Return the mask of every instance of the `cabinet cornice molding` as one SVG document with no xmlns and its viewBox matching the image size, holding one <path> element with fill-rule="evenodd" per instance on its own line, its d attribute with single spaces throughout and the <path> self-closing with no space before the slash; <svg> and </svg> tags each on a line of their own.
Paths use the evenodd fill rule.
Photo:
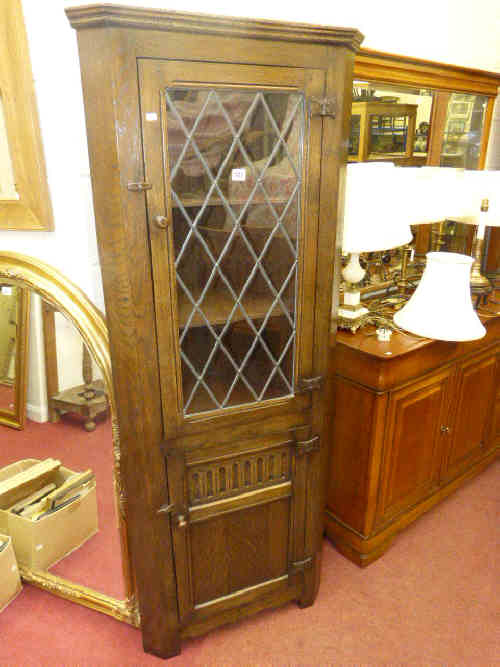
<svg viewBox="0 0 500 667">
<path fill-rule="evenodd" d="M 155 10 L 106 4 L 67 8 L 66 13 L 72 27 L 78 30 L 87 28 L 108 27 L 138 28 L 148 30 L 160 30 L 221 35 L 242 38 L 314 43 L 329 46 L 345 46 L 357 52 L 363 39 L 363 35 L 355 29 L 275 21 L 259 19 L 234 18 L 213 15 L 162 10 Z"/>
</svg>

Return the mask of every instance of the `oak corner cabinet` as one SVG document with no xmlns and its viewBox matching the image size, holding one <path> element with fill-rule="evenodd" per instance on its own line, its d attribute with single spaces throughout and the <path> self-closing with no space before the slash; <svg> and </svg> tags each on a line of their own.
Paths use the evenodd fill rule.
<svg viewBox="0 0 500 667">
<path fill-rule="evenodd" d="M 67 14 L 78 35 L 98 242 L 103 279 L 120 436 L 123 488 L 127 503 L 129 549 L 136 583 L 145 651 L 166 657 L 179 653 L 181 639 L 295 599 L 302 607 L 313 603 L 318 585 L 327 450 L 320 441 L 325 412 L 323 379 L 327 371 L 331 301 L 336 257 L 336 219 L 349 129 L 353 60 L 362 38 L 357 30 L 209 16 L 104 5 L 69 8 Z"/>
<path fill-rule="evenodd" d="M 478 341 L 459 343 L 425 340 L 395 334 L 389 343 L 378 342 L 375 336 L 367 336 L 361 331 L 355 334 L 340 332 L 330 351 L 330 366 L 327 389 L 329 406 L 325 423 L 324 440 L 330 448 L 326 513 L 326 533 L 340 552 L 362 568 L 381 556 L 400 531 L 492 462 L 500 453 L 500 316 L 485 318 L 486 337 Z"/>
</svg>

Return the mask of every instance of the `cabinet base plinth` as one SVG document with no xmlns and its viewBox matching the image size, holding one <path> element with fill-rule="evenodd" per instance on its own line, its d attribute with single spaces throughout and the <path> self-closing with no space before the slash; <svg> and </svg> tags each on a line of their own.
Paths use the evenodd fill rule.
<svg viewBox="0 0 500 667">
<path fill-rule="evenodd" d="M 359 551 L 352 545 L 346 542 L 336 535 L 335 531 L 329 530 L 327 525 L 326 534 L 337 550 L 338 551 L 356 565 L 362 568 L 366 567 L 383 555 L 390 546 L 394 538 L 391 538 L 367 551 Z M 365 547 L 369 549 L 370 540 L 367 540 Z"/>
<path fill-rule="evenodd" d="M 469 480 L 473 478 L 481 472 L 500 455 L 500 449 L 497 447 L 491 451 L 483 458 L 461 475 L 440 488 L 430 496 L 426 498 L 397 517 L 389 525 L 365 538 L 344 524 L 330 512 L 326 509 L 325 518 L 325 533 L 337 550 L 354 563 L 360 567 L 366 567 L 384 554 L 391 545 L 396 536 L 405 528 L 448 496 Z"/>
</svg>

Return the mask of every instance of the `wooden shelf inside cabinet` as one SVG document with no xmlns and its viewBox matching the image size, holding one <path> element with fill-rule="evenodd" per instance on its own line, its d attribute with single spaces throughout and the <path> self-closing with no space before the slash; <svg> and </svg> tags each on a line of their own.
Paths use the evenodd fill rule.
<svg viewBox="0 0 500 667">
<path fill-rule="evenodd" d="M 196 208 L 201 207 L 205 204 L 206 196 L 202 193 L 184 197 L 181 201 L 183 208 Z M 249 206 L 266 204 L 267 200 L 274 205 L 286 205 L 289 199 L 285 198 L 268 197 L 270 198 L 266 200 L 261 197 L 254 198 Z M 248 199 L 226 199 L 227 202 L 233 207 L 243 206 L 247 203 Z M 223 200 L 219 197 L 212 197 L 207 201 L 207 206 L 224 206 Z M 172 208 L 175 209 L 180 208 L 179 204 L 172 200 Z"/>
<path fill-rule="evenodd" d="M 215 291 L 206 295 L 200 307 L 211 325 L 223 325 L 227 322 L 234 305 L 234 300 L 231 296 L 220 291 Z M 244 300 L 244 310 L 253 321 L 263 319 L 267 314 L 274 300 L 267 296 L 247 295 Z M 178 306 L 179 326 L 182 328 L 186 326 L 189 317 L 193 308 L 191 301 L 184 295 L 179 295 Z M 190 323 L 191 327 L 206 326 L 206 320 L 198 311 L 193 317 Z M 238 307 L 230 320 L 234 323 L 245 320 L 243 313 Z M 271 317 L 284 315 L 282 308 L 278 303 L 272 311 Z M 199 301 L 200 293 L 193 295 L 194 300 Z"/>
<path fill-rule="evenodd" d="M 228 289 L 222 286 L 209 289 L 200 306 L 206 318 L 213 325 L 224 325 L 230 318 L 232 324 L 247 319 L 238 306 L 231 317 L 235 301 Z M 289 246 L 286 260 L 282 260 L 287 242 L 282 231 L 276 231 L 265 253 L 269 265 L 266 269 L 273 284 L 278 285 L 282 283 L 291 268 L 291 257 Z M 250 285 L 242 299 L 242 305 L 247 315 L 253 320 L 265 319 L 274 301 L 274 295 L 266 287 L 264 293 L 256 291 Z M 199 225 L 198 229 L 212 251 L 215 257 L 219 257 L 225 246 L 232 230 L 224 228 L 213 228 Z M 245 234 L 256 255 L 260 255 L 272 231 L 272 226 L 243 225 L 241 229 Z M 242 259 L 237 266 L 228 267 L 230 271 L 241 270 L 241 275 L 237 277 L 229 273 L 229 279 L 236 294 L 240 295 L 244 283 L 253 267 L 253 259 L 247 268 Z M 178 311 L 179 325 L 182 329 L 187 323 L 193 308 L 192 302 L 180 288 L 178 294 Z M 206 320 L 198 310 L 189 323 L 191 327 L 206 326 Z M 278 300 L 269 317 L 285 316 L 283 308 Z M 283 294 L 281 299 L 290 314 L 294 312 L 294 304 Z M 201 298 L 202 286 L 191 290 L 191 294 L 196 303 Z M 245 249 L 245 244 L 237 231 L 234 237 L 240 248 Z M 236 250 L 233 244 L 231 252 Z M 284 264 L 280 270 L 280 263 Z"/>
</svg>

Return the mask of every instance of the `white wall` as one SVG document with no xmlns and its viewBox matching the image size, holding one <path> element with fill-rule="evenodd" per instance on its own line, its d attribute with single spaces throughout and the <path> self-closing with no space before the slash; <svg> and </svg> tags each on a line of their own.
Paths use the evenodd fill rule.
<svg viewBox="0 0 500 667">
<path fill-rule="evenodd" d="M 95 269 L 97 258 L 90 185 L 90 180 L 78 54 L 75 35 L 66 18 L 62 1 L 40 2 L 36 0 L 22 0 L 28 37 L 50 191 L 55 221 L 55 232 L 24 232 L 0 231 L 0 248 L 35 256 L 56 266 L 81 287 L 98 303 L 100 291 Z"/>
<path fill-rule="evenodd" d="M 75 32 L 70 26 L 64 12 L 65 7 L 89 3 L 76 0 L 22 0 L 28 37 L 50 190 L 55 220 L 55 232 L 0 232 L 0 248 L 19 251 L 39 257 L 55 265 L 86 291 L 101 308 L 102 301 L 92 209 L 82 94 Z M 310 0 L 306 3 L 292 3 L 287 0 L 276 0 L 273 4 L 263 0 L 238 4 L 228 0 L 142 0 L 146 6 L 153 7 L 306 22 L 359 28 L 365 35 L 364 47 L 466 66 L 471 66 L 500 72 L 500 2 L 496 0 L 477 0 L 473 3 L 460 0 L 422 0 L 418 3 L 405 3 L 400 0 L 387 0 L 382 4 L 364 0 L 353 2 L 326 2 L 322 0 Z M 121 0 L 118 4 L 139 5 L 141 0 Z"/>
</svg>

